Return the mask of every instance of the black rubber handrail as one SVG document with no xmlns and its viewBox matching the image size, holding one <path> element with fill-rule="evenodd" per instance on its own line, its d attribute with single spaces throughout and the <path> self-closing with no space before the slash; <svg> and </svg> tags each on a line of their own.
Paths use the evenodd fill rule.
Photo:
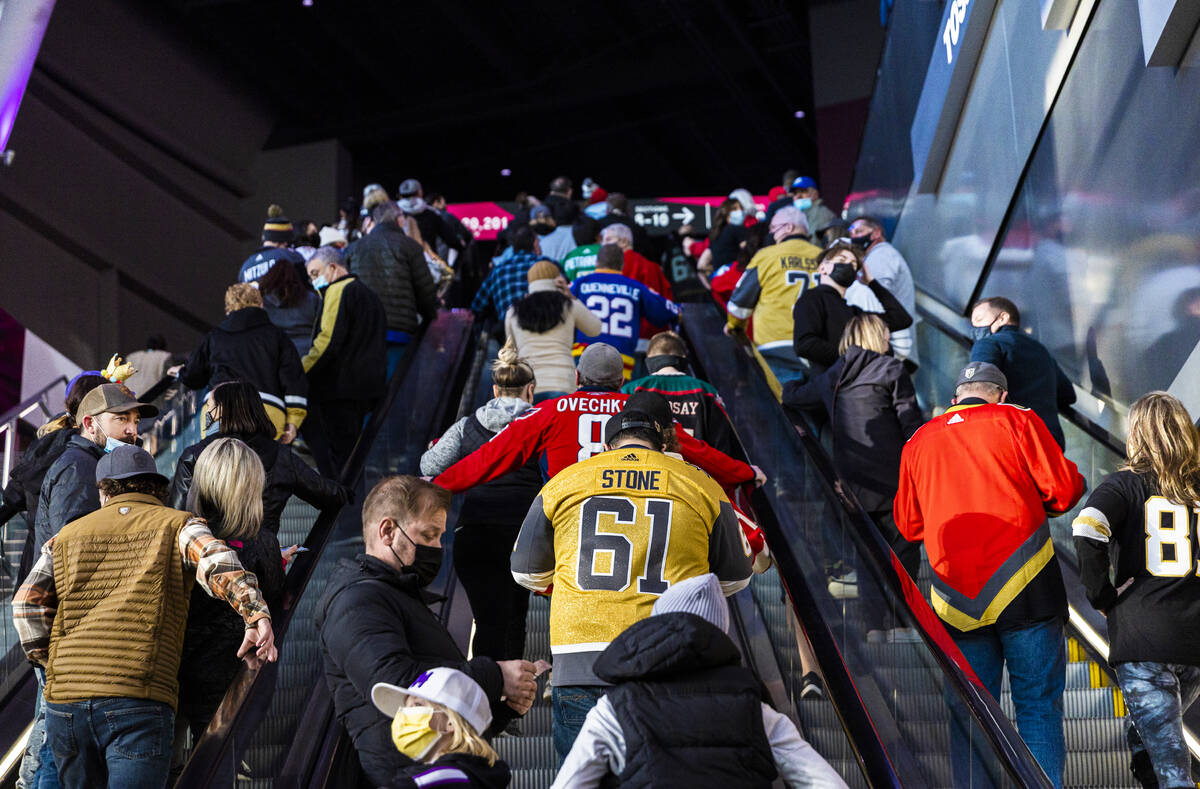
<svg viewBox="0 0 1200 789">
<path fill-rule="evenodd" d="M 996 702 L 975 677 L 969 677 L 947 650 L 957 651 L 912 579 L 898 568 L 898 561 L 865 511 L 838 477 L 826 452 L 803 424 L 799 424 L 789 415 L 806 456 L 829 496 L 839 504 L 854 527 L 848 530 L 861 556 L 867 560 L 865 567 L 899 599 L 907 601 L 917 612 L 901 606 L 901 611 L 935 657 L 951 688 L 983 731 L 1004 768 L 1021 786 L 1050 787 L 1051 783 Z M 809 589 L 797 563 L 787 560 L 792 548 L 785 531 L 765 520 L 764 529 L 797 614 L 807 629 L 810 623 L 822 644 L 819 648 L 809 631 L 810 641 L 823 670 L 828 671 L 827 660 L 833 665 L 831 693 L 854 702 L 847 705 L 849 716 L 839 711 L 860 757 L 882 747 L 839 648 L 810 595 L 795 592 Z M 706 309 L 715 314 L 715 309 L 704 305 L 697 310 L 685 310 L 685 335 L 695 349 L 698 345 L 688 330 L 688 313 Z M 743 337 L 741 352 L 753 352 Z M 755 373 L 766 383 L 761 369 L 755 363 Z M 776 543 L 770 543 L 771 532 L 776 531 Z M 860 714 L 866 717 L 866 722 L 857 719 Z M 759 492 L 755 498 L 766 498 Z"/>
<path fill-rule="evenodd" d="M 208 728 L 195 745 L 190 758 L 176 785 L 177 789 L 207 787 L 217 778 L 238 742 L 252 733 L 243 729 L 258 725 L 269 709 L 279 664 L 266 664 L 262 669 L 253 670 L 243 667 L 233 682 Z M 303 543 L 308 550 L 299 554 L 285 579 L 283 610 L 272 624 L 277 645 L 282 645 L 295 610 L 308 585 L 340 512 L 339 510 L 321 512 Z M 352 487 L 361 476 L 369 448 L 389 414 L 403 382 L 414 362 L 428 329 L 427 324 L 422 327 L 393 372 L 384 398 L 373 412 L 339 475 L 339 482 Z"/>
</svg>

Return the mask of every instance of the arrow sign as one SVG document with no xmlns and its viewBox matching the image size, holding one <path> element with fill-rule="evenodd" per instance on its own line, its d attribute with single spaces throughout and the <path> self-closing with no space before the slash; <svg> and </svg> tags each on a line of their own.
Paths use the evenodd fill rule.
<svg viewBox="0 0 1200 789">
<path fill-rule="evenodd" d="M 695 215 L 691 210 L 686 207 L 683 207 L 680 212 L 675 213 L 671 215 L 672 219 L 679 220 L 682 225 L 690 224 L 695 217 Z"/>
</svg>

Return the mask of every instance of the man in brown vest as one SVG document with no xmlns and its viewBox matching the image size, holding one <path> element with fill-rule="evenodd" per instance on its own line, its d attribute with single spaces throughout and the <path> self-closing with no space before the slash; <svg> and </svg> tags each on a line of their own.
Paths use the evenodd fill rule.
<svg viewBox="0 0 1200 789">
<path fill-rule="evenodd" d="M 277 658 L 268 608 L 253 576 L 244 570 L 233 551 L 211 534 L 204 519 L 163 506 L 169 480 L 157 473 L 153 457 L 139 447 L 124 444 L 101 458 L 96 469 L 101 508 L 65 526 L 43 549 L 41 556 L 13 601 L 14 622 L 28 658 L 46 669 L 47 733 L 63 787 L 162 787 L 167 779 L 172 750 L 174 711 L 178 694 L 178 668 L 193 581 L 212 596 L 226 600 L 243 618 L 248 630 L 238 654 L 253 668 Z"/>
</svg>

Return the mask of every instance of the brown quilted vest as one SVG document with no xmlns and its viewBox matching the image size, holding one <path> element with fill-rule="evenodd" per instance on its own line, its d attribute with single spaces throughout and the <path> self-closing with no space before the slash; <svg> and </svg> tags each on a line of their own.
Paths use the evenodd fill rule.
<svg viewBox="0 0 1200 789">
<path fill-rule="evenodd" d="M 177 675 L 187 618 L 191 587 L 195 582 L 195 571 L 184 567 L 178 548 L 178 534 L 192 515 L 168 508 L 152 496 L 133 493 L 113 497 L 97 511 L 66 525 L 55 539 L 53 562 L 58 605 L 51 632 L 45 699 L 55 704 L 105 697 L 145 698 L 176 706 L 178 693 Z"/>
</svg>

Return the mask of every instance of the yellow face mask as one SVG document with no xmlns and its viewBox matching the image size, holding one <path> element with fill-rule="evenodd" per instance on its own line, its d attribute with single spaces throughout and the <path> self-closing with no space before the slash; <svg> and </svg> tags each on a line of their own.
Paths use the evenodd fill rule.
<svg viewBox="0 0 1200 789">
<path fill-rule="evenodd" d="M 398 709 L 392 723 L 391 732 L 394 745 L 400 752 L 413 759 L 419 761 L 430 752 L 442 735 L 430 726 L 435 710 L 431 707 L 403 707 Z"/>
</svg>

